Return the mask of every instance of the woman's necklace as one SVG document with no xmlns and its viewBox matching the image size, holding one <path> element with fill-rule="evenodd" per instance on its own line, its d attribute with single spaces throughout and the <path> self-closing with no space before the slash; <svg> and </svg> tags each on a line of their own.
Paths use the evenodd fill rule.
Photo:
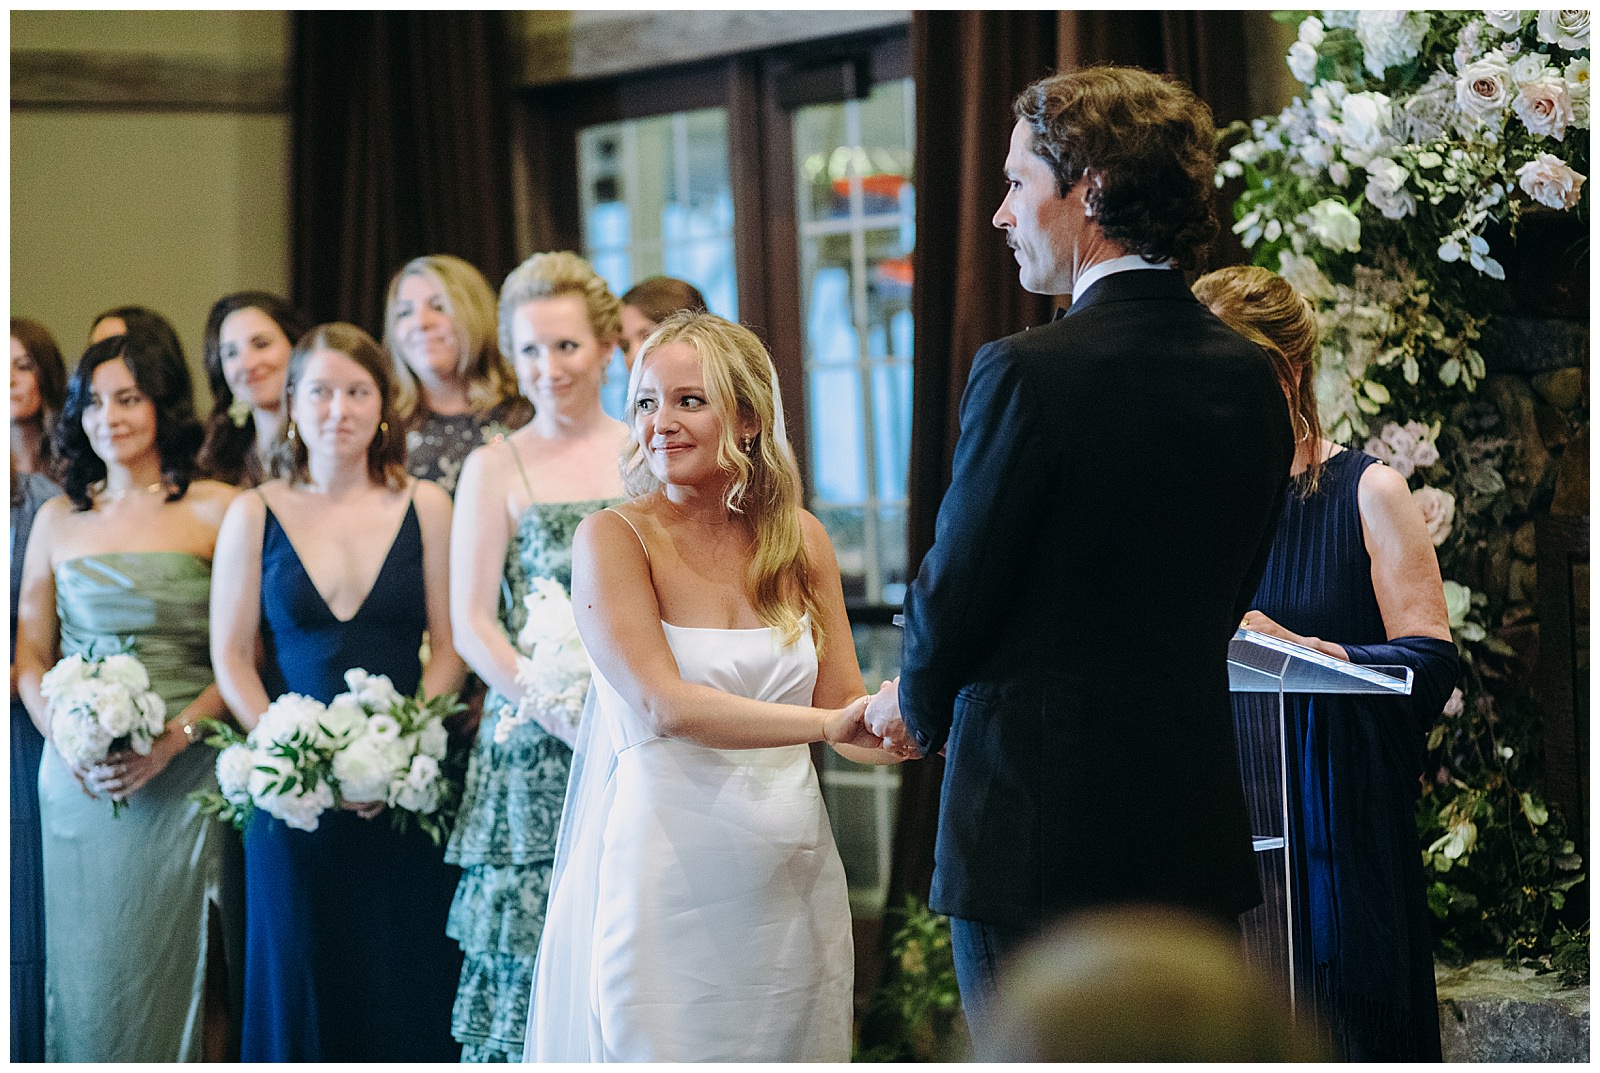
<svg viewBox="0 0 1600 1073">
<path fill-rule="evenodd" d="M 93 499 L 111 504 L 117 503 L 132 494 L 151 494 L 167 490 L 164 481 L 157 481 L 143 487 L 131 487 L 112 491 L 108 490 L 106 481 L 102 479 L 91 484 L 88 489 Z"/>
<path fill-rule="evenodd" d="M 659 496 L 672 513 L 687 522 L 708 526 L 716 526 L 725 525 L 733 520 L 731 513 L 719 519 L 711 520 L 700 518 L 686 513 L 677 507 L 663 491 Z"/>
</svg>

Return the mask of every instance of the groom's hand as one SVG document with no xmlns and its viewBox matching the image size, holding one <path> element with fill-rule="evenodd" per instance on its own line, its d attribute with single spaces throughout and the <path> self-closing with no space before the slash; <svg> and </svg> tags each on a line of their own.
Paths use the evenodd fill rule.
<svg viewBox="0 0 1600 1073">
<path fill-rule="evenodd" d="M 923 754 L 900 716 L 898 701 L 898 678 L 883 682 L 878 693 L 869 700 L 866 712 L 866 726 L 882 740 L 884 749 L 894 755 L 904 758 L 920 758 Z"/>
</svg>

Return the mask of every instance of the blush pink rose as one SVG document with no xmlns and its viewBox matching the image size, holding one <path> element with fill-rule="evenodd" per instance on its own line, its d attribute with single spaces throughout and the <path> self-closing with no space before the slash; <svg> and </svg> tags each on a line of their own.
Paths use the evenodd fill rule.
<svg viewBox="0 0 1600 1073">
<path fill-rule="evenodd" d="M 1521 85 L 1513 103 L 1513 109 L 1531 133 L 1553 137 L 1558 141 L 1563 140 L 1567 126 L 1573 122 L 1574 115 L 1570 94 L 1564 79 L 1547 75 Z"/>
<path fill-rule="evenodd" d="M 1538 203 L 1554 209 L 1570 209 L 1579 203 L 1581 189 L 1587 178 L 1571 168 L 1558 158 L 1548 153 L 1541 153 L 1538 157 L 1522 165 L 1516 172 L 1520 188 Z"/>
<path fill-rule="evenodd" d="M 1455 498 L 1451 493 L 1431 486 L 1425 486 L 1412 491 L 1413 502 L 1419 507 L 1432 542 L 1435 547 L 1442 545 L 1452 531 L 1455 508 Z"/>
</svg>

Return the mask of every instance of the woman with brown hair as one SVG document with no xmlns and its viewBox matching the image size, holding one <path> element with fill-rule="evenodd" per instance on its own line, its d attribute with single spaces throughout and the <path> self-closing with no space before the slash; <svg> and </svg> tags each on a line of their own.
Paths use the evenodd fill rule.
<svg viewBox="0 0 1600 1073">
<path fill-rule="evenodd" d="M 25 318 L 13 317 L 11 323 L 10 444 L 13 469 L 22 474 L 38 473 L 49 479 L 55 466 L 51 436 L 65 400 L 67 375 L 61 352 L 52 335 L 43 325 Z"/>
<path fill-rule="evenodd" d="M 1263 268 L 1233 266 L 1199 278 L 1193 292 L 1223 320 L 1269 353 L 1289 404 L 1297 440 L 1291 482 L 1262 580 L 1241 625 L 1354 663 L 1411 667 L 1415 690 L 1407 699 L 1325 695 L 1289 697 L 1286 723 L 1296 944 L 1326 1032 L 1341 1058 L 1350 1062 L 1440 1060 L 1430 918 L 1414 815 L 1427 735 L 1451 692 L 1458 668 L 1433 542 L 1404 477 L 1375 458 L 1321 439 L 1314 389 L 1319 335 L 1314 309 L 1285 280 Z"/>
<path fill-rule="evenodd" d="M 532 417 L 533 407 L 517 393 L 516 381 L 499 345 L 494 292 L 477 268 L 456 256 L 439 254 L 415 258 L 402 267 L 391 280 L 385 310 L 384 344 L 392 359 L 396 393 L 395 406 L 406 436 L 408 472 L 420 478 L 433 481 L 453 495 L 465 457 L 498 431 L 520 428 Z"/>
<path fill-rule="evenodd" d="M 389 360 L 368 334 L 349 324 L 328 324 L 306 333 L 291 357 L 286 381 L 287 418 L 271 463 L 275 479 L 237 498 L 218 539 L 211 653 L 222 695 L 244 729 L 255 728 L 271 701 L 292 692 L 326 703 L 346 689 L 345 672 L 356 668 L 388 677 L 401 695 L 452 693 L 460 688 L 465 668 L 452 647 L 448 605 L 450 499 L 439 487 L 406 474 Z M 298 830 L 258 809 L 244 832 L 247 897 L 242 1059 L 246 1061 L 454 1061 L 459 1053 L 449 1033 L 450 1005 L 460 956 L 443 931 L 457 874 L 420 829 L 400 833 L 387 822 L 381 802 L 350 802 L 321 816 L 315 831 Z"/>
<path fill-rule="evenodd" d="M 266 479 L 266 464 L 284 419 L 283 388 L 292 347 L 310 325 L 308 320 L 284 299 L 266 292 L 246 291 L 225 296 L 214 304 L 207 318 L 203 342 L 205 368 L 214 402 L 199 457 L 199 468 L 218 479 L 243 488 L 252 488 Z"/>
</svg>

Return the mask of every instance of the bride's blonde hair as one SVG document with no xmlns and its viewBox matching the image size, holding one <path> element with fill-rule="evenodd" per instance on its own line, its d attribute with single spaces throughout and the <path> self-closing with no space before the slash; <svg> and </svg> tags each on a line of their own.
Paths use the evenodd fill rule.
<svg viewBox="0 0 1600 1073">
<path fill-rule="evenodd" d="M 786 645 L 801 637 L 803 618 L 809 614 L 812 639 L 820 650 L 823 643 L 821 603 L 801 527 L 802 484 L 787 438 L 780 435 L 781 413 L 774 369 L 766 348 L 751 330 L 709 313 L 686 311 L 665 319 L 643 343 L 629 379 L 628 406 L 633 436 L 621 455 L 623 482 L 630 496 L 643 496 L 661 487 L 648 467 L 633 417 L 643 370 L 653 351 L 671 343 L 688 345 L 699 358 L 707 401 L 721 421 L 716 456 L 719 467 L 730 476 L 723 502 L 729 511 L 749 517 L 755 532 L 754 554 L 746 572 L 746 590 L 761 621 L 778 630 Z M 758 429 L 746 448 L 738 441 L 741 420 Z"/>
</svg>

